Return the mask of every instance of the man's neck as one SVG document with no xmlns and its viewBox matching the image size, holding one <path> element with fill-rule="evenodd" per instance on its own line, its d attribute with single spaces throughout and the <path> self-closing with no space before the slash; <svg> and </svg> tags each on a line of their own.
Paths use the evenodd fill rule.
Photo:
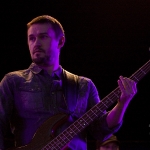
<svg viewBox="0 0 150 150">
<path fill-rule="evenodd" d="M 59 64 L 57 65 L 53 65 L 45 66 L 41 65 L 43 66 L 38 65 L 41 69 L 45 70 L 50 74 L 55 71 L 59 68 Z"/>
</svg>

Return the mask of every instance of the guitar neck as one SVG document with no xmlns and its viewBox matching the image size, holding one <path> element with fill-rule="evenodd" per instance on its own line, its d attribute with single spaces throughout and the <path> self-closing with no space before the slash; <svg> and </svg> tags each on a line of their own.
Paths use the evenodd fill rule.
<svg viewBox="0 0 150 150">
<path fill-rule="evenodd" d="M 80 118 L 77 120 L 66 129 L 49 143 L 41 150 L 47 150 L 51 148 L 52 149 L 62 149 L 73 137 L 79 133 L 84 129 L 91 123 L 102 113 L 113 104 L 117 102 L 118 98 L 119 98 L 121 93 L 119 89 L 119 87 L 118 87 L 115 89 L 109 94 L 104 98 L 102 99 L 100 103 L 97 104 L 88 111 Z M 150 70 L 150 60 L 146 63 L 133 74 L 131 75 L 130 79 L 131 79 L 138 83 Z"/>
</svg>

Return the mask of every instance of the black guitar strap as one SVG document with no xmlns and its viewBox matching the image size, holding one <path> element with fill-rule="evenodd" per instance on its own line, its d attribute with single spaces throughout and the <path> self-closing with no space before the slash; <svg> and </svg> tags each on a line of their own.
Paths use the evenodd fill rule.
<svg viewBox="0 0 150 150">
<path fill-rule="evenodd" d="M 70 112 L 70 114 L 73 114 L 75 110 L 77 103 L 78 98 L 79 82 L 78 84 L 79 80 L 79 76 L 78 76 L 67 71 L 63 69 L 64 80 L 63 81 L 63 88 L 65 95 L 66 100 L 68 105 L 68 108 Z M 92 139 L 90 135 L 87 135 L 87 150 L 91 150 L 96 149 L 96 144 L 94 139 Z"/>
<path fill-rule="evenodd" d="M 64 75 L 63 84 L 63 88 L 65 96 L 65 97 L 68 107 L 70 114 L 74 114 L 73 113 L 75 110 L 77 104 L 78 92 L 78 76 L 67 71 L 63 69 L 63 77 Z"/>
</svg>

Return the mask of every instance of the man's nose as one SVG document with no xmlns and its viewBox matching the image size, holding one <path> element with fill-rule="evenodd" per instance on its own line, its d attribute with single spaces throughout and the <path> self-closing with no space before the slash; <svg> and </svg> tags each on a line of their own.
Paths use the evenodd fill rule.
<svg viewBox="0 0 150 150">
<path fill-rule="evenodd" d="M 41 42 L 39 38 L 36 38 L 35 42 L 35 46 L 41 46 Z"/>
</svg>

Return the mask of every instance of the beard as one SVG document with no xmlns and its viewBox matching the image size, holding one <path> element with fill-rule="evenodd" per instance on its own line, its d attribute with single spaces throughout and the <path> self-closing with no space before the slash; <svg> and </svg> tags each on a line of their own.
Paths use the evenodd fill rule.
<svg viewBox="0 0 150 150">
<path fill-rule="evenodd" d="M 32 58 L 32 60 L 33 62 L 38 65 L 48 65 L 48 64 L 50 57 L 51 56 L 39 57 L 41 56 L 34 58 Z"/>
</svg>

